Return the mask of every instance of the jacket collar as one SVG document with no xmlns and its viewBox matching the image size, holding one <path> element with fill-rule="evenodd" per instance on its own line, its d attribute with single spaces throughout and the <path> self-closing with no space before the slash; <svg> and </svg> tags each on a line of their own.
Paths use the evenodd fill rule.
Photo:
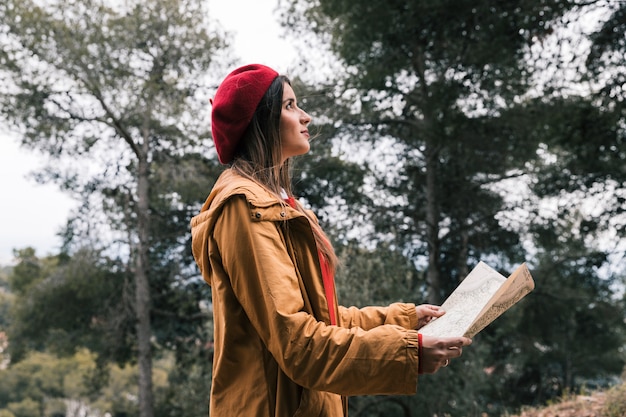
<svg viewBox="0 0 626 417">
<path fill-rule="evenodd" d="M 208 221 L 209 228 L 211 229 L 222 208 L 226 201 L 237 195 L 241 195 L 245 197 L 251 209 L 251 214 L 255 220 L 287 220 L 302 216 L 302 213 L 290 207 L 259 184 L 238 174 L 231 169 L 227 169 L 220 175 L 207 199 L 203 205 L 199 214 L 191 219 L 191 228 Z M 261 213 L 261 219 L 257 213 Z"/>
</svg>

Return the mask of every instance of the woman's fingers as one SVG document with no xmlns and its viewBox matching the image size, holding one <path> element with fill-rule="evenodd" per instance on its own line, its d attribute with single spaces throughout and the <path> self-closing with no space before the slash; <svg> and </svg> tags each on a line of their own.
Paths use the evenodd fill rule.
<svg viewBox="0 0 626 417">
<path fill-rule="evenodd" d="M 418 317 L 418 322 L 417 329 L 418 329 L 429 323 L 432 319 L 440 317 L 445 314 L 445 311 L 439 306 L 427 304 L 423 304 L 415 307 L 416 312 Z"/>
<path fill-rule="evenodd" d="M 462 356 L 462 347 L 470 345 L 472 341 L 468 338 L 463 337 L 447 338 L 442 338 L 422 336 L 422 356 L 420 359 L 423 373 L 435 373 L 439 368 L 447 366 L 451 360 Z"/>
</svg>

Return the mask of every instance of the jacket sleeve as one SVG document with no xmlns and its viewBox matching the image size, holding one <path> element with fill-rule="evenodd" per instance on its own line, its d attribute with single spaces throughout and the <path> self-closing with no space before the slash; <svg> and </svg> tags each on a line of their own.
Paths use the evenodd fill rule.
<svg viewBox="0 0 626 417">
<path fill-rule="evenodd" d="M 410 330 L 416 329 L 418 322 L 418 318 L 414 304 L 408 303 L 395 303 L 385 307 L 365 307 L 363 308 L 339 306 L 339 314 L 341 326 L 349 328 L 360 327 L 365 330 L 369 330 L 381 325 L 394 324 Z"/>
<path fill-rule="evenodd" d="M 347 328 L 327 325 L 306 312 L 297 273 L 277 224 L 271 221 L 252 221 L 247 201 L 239 197 L 233 197 L 225 204 L 215 227 L 213 237 L 218 247 L 223 267 L 229 278 L 234 293 L 260 338 L 285 374 L 296 383 L 308 389 L 333 392 L 341 395 L 412 394 L 416 392 L 418 372 L 418 331 L 404 329 L 394 324 L 377 326 L 367 331 L 359 327 Z"/>
</svg>

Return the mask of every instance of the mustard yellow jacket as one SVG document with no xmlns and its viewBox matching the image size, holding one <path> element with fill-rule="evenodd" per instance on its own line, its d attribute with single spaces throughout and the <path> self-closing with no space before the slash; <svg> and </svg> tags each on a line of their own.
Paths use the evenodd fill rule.
<svg viewBox="0 0 626 417">
<path fill-rule="evenodd" d="M 191 222 L 193 254 L 204 279 L 212 288 L 214 327 L 214 355 L 210 410 L 211 417 L 288 417 L 299 416 L 314 417 L 347 415 L 346 396 L 377 394 L 414 394 L 417 388 L 418 352 L 417 317 L 414 304 L 395 303 L 387 307 L 347 308 L 336 305 L 338 325 L 330 325 L 318 254 L 309 221 L 303 214 L 283 204 L 257 184 L 227 169 L 217 181 L 201 211 Z"/>
</svg>

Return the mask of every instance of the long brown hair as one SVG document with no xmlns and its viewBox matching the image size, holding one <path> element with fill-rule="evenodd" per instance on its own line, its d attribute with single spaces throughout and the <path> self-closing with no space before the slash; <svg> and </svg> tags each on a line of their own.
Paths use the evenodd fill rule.
<svg viewBox="0 0 626 417">
<path fill-rule="evenodd" d="M 281 75 L 274 80 L 266 92 L 258 106 L 247 129 L 244 134 L 237 149 L 232 164 L 232 169 L 239 174 L 258 183 L 284 203 L 281 195 L 283 190 L 288 196 L 292 195 L 290 168 L 290 157 L 282 163 L 282 147 L 280 133 L 280 120 L 282 108 L 282 101 L 285 83 L 291 85 L 290 80 L 285 76 Z M 333 272 L 337 264 L 337 258 L 331 243 L 315 219 L 310 216 L 299 203 L 296 203 L 296 209 L 301 212 L 309 219 L 318 249 L 323 255 Z"/>
</svg>

